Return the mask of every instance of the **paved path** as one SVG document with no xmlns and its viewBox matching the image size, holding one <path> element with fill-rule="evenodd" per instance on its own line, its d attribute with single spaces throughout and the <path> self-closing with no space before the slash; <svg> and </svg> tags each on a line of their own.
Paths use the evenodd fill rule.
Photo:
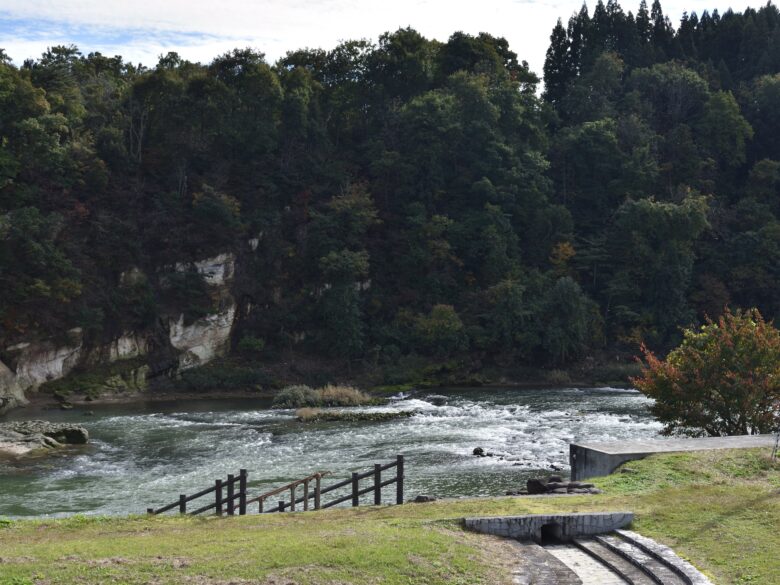
<svg viewBox="0 0 780 585">
<path fill-rule="evenodd" d="M 590 556 L 573 545 L 546 545 L 544 549 L 574 571 L 580 579 L 583 585 L 628 585 L 626 581 Z"/>
<path fill-rule="evenodd" d="M 705 450 L 774 447 L 775 435 L 767 434 L 765 435 L 753 435 L 718 437 L 692 438 L 682 438 L 603 442 L 576 443 L 577 446 L 608 454 L 664 453 L 673 452 L 700 451 Z"/>
<path fill-rule="evenodd" d="M 582 585 L 581 579 L 566 565 L 538 544 L 527 543 L 518 543 L 521 548 L 518 560 L 518 564 L 513 572 L 513 584 L 518 585 Z"/>
</svg>

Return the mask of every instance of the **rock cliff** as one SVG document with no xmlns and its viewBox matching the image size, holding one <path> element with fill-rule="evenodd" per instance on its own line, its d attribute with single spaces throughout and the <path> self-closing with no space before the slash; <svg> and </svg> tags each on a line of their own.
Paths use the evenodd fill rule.
<svg viewBox="0 0 780 585">
<path fill-rule="evenodd" d="M 162 337 L 159 331 L 126 331 L 114 338 L 100 343 L 85 344 L 80 328 L 69 331 L 65 339 L 56 341 L 50 339 L 25 341 L 6 348 L 0 354 L 0 413 L 27 404 L 29 394 L 36 391 L 43 383 L 61 379 L 78 366 L 88 368 L 136 358 L 153 360 L 156 355 L 165 354 L 165 367 L 152 367 L 151 371 L 184 369 L 204 364 L 227 353 L 237 313 L 237 305 L 230 288 L 235 274 L 235 255 L 227 253 L 189 263 L 179 263 L 172 269 L 179 271 L 195 269 L 202 277 L 214 302 L 215 311 L 191 323 L 186 323 L 183 312 L 173 312 L 165 317 Z M 145 365 L 129 371 L 129 377 L 113 375 L 106 380 L 106 389 L 136 390 L 143 385 L 151 368 Z"/>
</svg>

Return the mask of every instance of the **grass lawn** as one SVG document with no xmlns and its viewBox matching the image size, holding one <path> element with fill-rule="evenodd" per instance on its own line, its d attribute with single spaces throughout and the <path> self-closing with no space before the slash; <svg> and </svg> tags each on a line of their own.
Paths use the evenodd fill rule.
<svg viewBox="0 0 780 585">
<path fill-rule="evenodd" d="M 0 521 L 0 585 L 91 583 L 186 583 L 198 585 L 258 583 L 267 585 L 344 584 L 511 584 L 510 572 L 516 549 L 507 541 L 462 531 L 458 520 L 465 516 L 587 511 L 632 510 L 637 514 L 633 529 L 671 546 L 721 585 L 747 583 L 765 585 L 780 584 L 780 464 L 771 462 L 767 450 L 739 450 L 656 456 L 627 464 L 628 471 L 594 481 L 606 492 L 598 496 L 443 500 L 434 503 L 227 518 L 131 517 L 126 518 L 76 517 L 60 520 Z"/>
</svg>

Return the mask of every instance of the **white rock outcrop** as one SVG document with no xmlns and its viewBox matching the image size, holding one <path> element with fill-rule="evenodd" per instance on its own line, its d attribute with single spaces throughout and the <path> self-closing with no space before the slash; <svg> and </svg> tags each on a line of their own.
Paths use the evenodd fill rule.
<svg viewBox="0 0 780 585">
<path fill-rule="evenodd" d="M 9 349 L 9 351 L 19 350 L 19 356 L 16 361 L 15 373 L 17 377 L 23 385 L 36 386 L 48 381 L 63 377 L 73 369 L 77 363 L 82 350 L 80 339 L 78 344 L 58 346 L 50 342 L 30 343 L 20 344 Z"/>
<path fill-rule="evenodd" d="M 109 344 L 109 361 L 113 362 L 124 359 L 129 359 L 147 354 L 147 340 L 141 336 L 127 332 Z"/>
<path fill-rule="evenodd" d="M 235 255 L 231 253 L 225 253 L 212 257 L 190 263 L 176 263 L 175 270 L 179 272 L 184 272 L 188 270 L 192 267 L 201 275 L 206 283 L 211 286 L 224 286 L 232 280 L 235 272 Z"/>
<path fill-rule="evenodd" d="M 14 358 L 10 365 L 0 362 L 0 413 L 15 407 L 26 404 L 25 392 L 36 389 L 45 382 L 61 378 L 71 371 L 77 364 L 82 351 L 81 329 L 69 330 L 70 343 L 58 345 L 50 341 L 19 343 L 6 349 L 6 354 Z"/>
<path fill-rule="evenodd" d="M 202 318 L 189 325 L 184 325 L 184 318 L 183 314 L 177 320 L 170 323 L 170 341 L 172 346 L 182 352 L 179 362 L 179 368 L 185 369 L 201 365 L 215 358 L 226 354 L 230 346 L 230 337 L 236 313 L 236 302 L 231 302 L 221 311 Z"/>
<path fill-rule="evenodd" d="M 237 305 L 228 288 L 235 274 L 235 254 L 226 253 L 191 263 L 209 286 L 213 297 L 220 307 L 218 311 L 201 318 L 190 324 L 185 325 L 183 315 L 169 322 L 169 339 L 172 346 L 180 351 L 179 368 L 186 369 L 207 363 L 216 357 L 224 356 L 229 350 L 231 333 L 236 317 Z M 187 264 L 177 264 L 177 270 L 187 269 Z"/>
<path fill-rule="evenodd" d="M 0 414 L 13 408 L 27 404 L 27 400 L 25 396 L 25 389 L 19 382 L 15 374 L 7 365 L 0 361 Z"/>
</svg>

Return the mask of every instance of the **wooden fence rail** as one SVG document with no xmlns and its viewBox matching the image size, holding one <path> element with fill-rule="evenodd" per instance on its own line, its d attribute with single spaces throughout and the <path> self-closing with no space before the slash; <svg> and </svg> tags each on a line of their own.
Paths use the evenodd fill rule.
<svg viewBox="0 0 780 585">
<path fill-rule="evenodd" d="M 217 479 L 213 486 L 191 495 L 181 494 L 177 501 L 157 509 L 147 507 L 147 514 L 156 515 L 178 508 L 179 513 L 195 515 L 213 510 L 216 515 L 235 515 L 237 507 L 239 515 L 245 515 L 249 504 L 258 503 L 258 513 L 283 512 L 287 509 L 296 512 L 296 505 L 303 504 L 303 511 L 309 510 L 309 501 L 313 500 L 314 509 L 318 510 L 327 508 L 350 501 L 354 508 L 360 505 L 360 496 L 370 493 L 374 494 L 373 505 L 382 505 L 382 488 L 396 483 L 395 504 L 402 504 L 404 495 L 404 455 L 398 455 L 395 461 L 385 464 L 375 464 L 372 470 L 362 473 L 353 472 L 350 478 L 325 487 L 322 486 L 322 479 L 332 474 L 328 472 L 319 472 L 257 496 L 248 499 L 247 488 L 248 472 L 242 468 L 237 476 L 230 474 L 226 480 Z M 350 493 L 326 503 L 322 503 L 322 495 L 350 486 Z M 214 497 L 210 503 L 188 512 L 187 503 L 213 493 Z M 272 497 L 290 491 L 289 501 L 279 500 L 277 505 L 264 509 L 266 500 Z M 382 480 L 382 472 L 395 468 L 395 476 Z M 360 482 L 371 477 L 374 483 L 361 489 Z M 299 486 L 303 486 L 303 495 L 298 497 L 296 492 Z M 310 485 L 313 481 L 314 489 L 310 491 Z"/>
</svg>

